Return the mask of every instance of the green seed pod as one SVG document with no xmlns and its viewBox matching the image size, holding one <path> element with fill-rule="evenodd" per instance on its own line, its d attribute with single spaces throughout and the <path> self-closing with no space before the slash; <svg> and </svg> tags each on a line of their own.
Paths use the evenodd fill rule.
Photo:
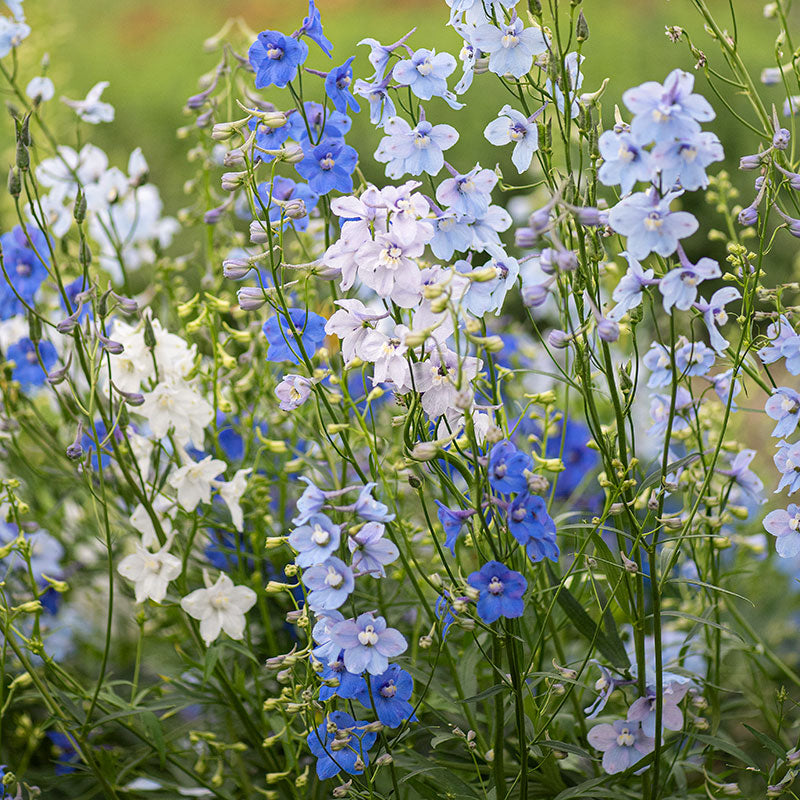
<svg viewBox="0 0 800 800">
<path fill-rule="evenodd" d="M 588 40 L 589 36 L 589 28 L 582 10 L 579 13 L 576 25 L 576 38 L 579 43 L 582 43 Z"/>
<path fill-rule="evenodd" d="M 79 225 L 85 220 L 87 208 L 87 203 L 85 195 L 83 191 L 79 189 L 74 205 L 73 214 L 75 220 Z"/>
<path fill-rule="evenodd" d="M 30 166 L 30 157 L 27 148 L 20 137 L 17 142 L 16 153 L 16 165 L 21 170 L 28 170 Z"/>
<path fill-rule="evenodd" d="M 90 247 L 88 243 L 85 239 L 82 239 L 80 245 L 79 259 L 81 263 L 84 267 L 88 267 L 92 260 L 92 256 Z"/>
<path fill-rule="evenodd" d="M 37 342 L 41 340 L 42 330 L 42 326 L 41 321 L 37 315 L 29 311 L 28 315 L 29 337 L 33 342 Z"/>
<path fill-rule="evenodd" d="M 13 167 L 9 170 L 8 183 L 8 190 L 10 195 L 15 198 L 19 197 L 21 190 L 21 182 L 19 173 L 15 167 Z"/>
<path fill-rule="evenodd" d="M 145 344 L 148 348 L 152 350 L 156 344 L 156 340 L 153 328 L 149 317 L 145 317 L 144 340 Z"/>
</svg>

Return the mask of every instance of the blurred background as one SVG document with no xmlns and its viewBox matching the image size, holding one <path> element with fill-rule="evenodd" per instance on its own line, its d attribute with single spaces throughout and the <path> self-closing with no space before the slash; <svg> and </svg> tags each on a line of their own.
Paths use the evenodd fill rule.
<svg viewBox="0 0 800 800">
<path fill-rule="evenodd" d="M 23 80 L 39 73 L 38 61 L 48 52 L 57 96 L 82 97 L 97 80 L 111 81 L 103 97 L 117 108 L 114 124 L 94 126 L 89 132 L 93 141 L 108 152 L 113 163 L 124 167 L 130 151 L 141 144 L 170 214 L 183 204 L 182 187 L 191 170 L 185 159 L 186 145 L 176 138 L 176 129 L 192 120 L 183 113 L 184 100 L 197 91 L 197 77 L 215 67 L 218 54 L 204 52 L 202 44 L 231 17 L 241 17 L 255 33 L 268 27 L 289 33 L 298 28 L 308 8 L 305 0 L 44 0 L 27 0 L 25 10 L 33 32 L 20 51 Z M 607 76 L 611 80 L 604 100 L 605 125 L 613 124 L 613 106 L 627 87 L 648 80 L 662 80 L 670 69 L 679 66 L 690 71 L 696 62 L 685 42 L 673 45 L 664 34 L 666 25 L 679 25 L 691 33 L 695 45 L 707 53 L 711 66 L 725 73 L 716 43 L 705 34 L 690 0 L 584 0 L 582 7 L 590 28 L 590 39 L 584 46 L 584 91 L 594 91 Z M 443 0 L 317 0 L 326 33 L 335 45 L 333 64 L 337 65 L 356 52 L 355 76 L 367 77 L 371 72 L 366 47 L 356 47 L 358 41 L 371 35 L 388 44 L 416 26 L 412 46 L 448 50 L 457 56 L 461 39 L 446 25 L 449 10 Z M 466 168 L 477 160 L 489 167 L 508 155 L 485 142 L 481 131 L 505 101 L 495 80 L 477 81 L 463 99 L 468 105 L 457 117 L 462 140 L 450 154 L 453 162 Z M 741 54 L 756 78 L 764 67 L 773 66 L 777 23 L 764 17 L 761 0 L 735 0 Z M 719 110 L 714 129 L 722 139 L 731 164 L 757 148 L 756 136 L 737 124 L 708 91 L 701 74 L 699 84 Z M 348 138 L 353 143 L 368 142 L 361 150 L 366 175 L 376 180 L 382 171 L 363 157 L 379 141 L 363 110 Z M 451 121 L 455 115 L 439 99 L 428 104 L 430 116 L 438 121 Z M 732 30 L 728 0 L 708 0 L 723 25 Z M 767 103 L 783 104 L 782 87 L 763 87 Z M 312 47 L 310 65 L 324 69 L 325 56 Z M 68 120 L 65 108 L 52 107 L 46 113 Z M 4 132 L 12 133 L 10 123 L 3 122 Z"/>
</svg>

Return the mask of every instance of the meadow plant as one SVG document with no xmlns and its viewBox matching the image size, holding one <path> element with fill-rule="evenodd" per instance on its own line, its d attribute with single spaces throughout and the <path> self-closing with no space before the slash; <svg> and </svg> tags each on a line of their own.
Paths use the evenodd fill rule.
<svg viewBox="0 0 800 800">
<path fill-rule="evenodd" d="M 166 215 L 142 145 L 122 169 L 91 141 L 92 125 L 115 123 L 107 82 L 99 81 L 82 99 L 58 98 L 57 66 L 23 76 L 17 55 L 31 36 L 22 0 L 8 0 L 0 24 L 0 70 L 16 137 L 0 246 L 0 755 L 3 797 L 172 798 L 584 798 L 788 797 L 800 760 L 800 679 L 791 596 L 800 553 L 800 509 L 788 500 L 800 486 L 798 290 L 770 259 L 775 241 L 800 234 L 800 178 L 794 131 L 800 80 L 786 0 L 765 7 L 778 36 L 772 62 L 747 66 L 740 56 L 735 0 L 721 19 L 696 0 L 698 33 L 671 27 L 675 64 L 652 65 L 616 106 L 603 100 L 613 78 L 588 86 L 581 71 L 591 55 L 589 11 L 577 0 L 448 0 L 429 9 L 464 40 L 457 58 L 411 31 L 393 44 L 364 38 L 359 58 L 328 41 L 315 0 L 299 12 L 295 31 L 251 31 L 235 20 L 203 45 L 219 59 L 186 103 L 187 123 L 179 132 L 194 168 L 185 209 Z M 724 167 L 725 145 L 713 131 L 716 114 L 733 116 L 753 142 L 735 179 Z M 456 159 L 459 125 L 478 127 L 497 152 L 497 166 Z M 498 97 L 494 119 L 470 117 L 469 94 L 489 91 Z M 358 143 L 347 136 L 355 113 L 369 115 L 375 135 Z M 386 181 L 370 185 L 360 169 L 370 158 L 385 168 Z M 758 608 L 770 582 L 779 602 Z"/>
</svg>

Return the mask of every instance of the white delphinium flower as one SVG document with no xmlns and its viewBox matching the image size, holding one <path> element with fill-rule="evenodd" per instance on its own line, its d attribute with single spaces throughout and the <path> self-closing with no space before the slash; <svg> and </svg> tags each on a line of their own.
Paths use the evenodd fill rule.
<svg viewBox="0 0 800 800">
<path fill-rule="evenodd" d="M 62 101 L 74 110 L 80 119 L 91 124 L 98 124 L 102 122 L 112 122 L 116 112 L 112 105 L 100 100 L 102 93 L 110 85 L 108 81 L 100 81 L 89 90 L 85 99 L 77 101 L 62 97 Z"/>
<path fill-rule="evenodd" d="M 169 536 L 164 546 L 154 552 L 142 543 L 137 543 L 135 552 L 128 555 L 118 564 L 118 571 L 121 575 L 134 583 L 136 603 L 143 603 L 148 597 L 158 604 L 162 602 L 166 595 L 168 584 L 181 573 L 181 560 L 168 552 L 172 540 Z"/>
<path fill-rule="evenodd" d="M 243 639 L 245 623 L 245 613 L 256 603 L 256 593 L 248 587 L 234 584 L 225 573 L 221 573 L 215 584 L 210 585 L 210 579 L 204 574 L 207 587 L 195 590 L 181 600 L 181 607 L 191 616 L 200 621 L 200 633 L 207 646 L 217 639 L 222 630 L 233 639 Z"/>
<path fill-rule="evenodd" d="M 130 523 L 141 535 L 142 543 L 145 548 L 152 548 L 158 546 L 159 540 L 151 516 L 140 502 L 136 507 L 129 518 Z M 167 510 L 173 506 L 174 501 L 162 495 L 157 495 L 150 505 L 161 526 L 163 532 L 168 539 L 172 533 L 172 522 L 166 515 Z"/>
<path fill-rule="evenodd" d="M 155 369 L 152 356 L 144 341 L 143 328 L 132 326 L 120 319 L 115 317 L 110 333 L 110 338 L 123 345 L 123 352 L 110 358 L 110 369 L 112 382 L 122 391 L 129 392 L 138 392 L 143 382 L 147 381 L 155 375 Z"/>
<path fill-rule="evenodd" d="M 252 468 L 238 470 L 231 481 L 227 482 L 218 482 L 213 485 L 217 488 L 220 496 L 228 506 L 234 526 L 240 533 L 243 529 L 243 513 L 240 504 L 241 499 L 247 487 L 247 476 L 252 472 Z"/>
<path fill-rule="evenodd" d="M 469 356 L 461 358 L 453 351 L 443 350 L 432 353 L 430 360 L 415 363 L 412 368 L 416 390 L 422 393 L 422 407 L 430 418 L 437 418 L 455 406 L 455 400 L 459 390 L 465 388 L 476 375 L 482 364 L 481 360 Z"/>
<path fill-rule="evenodd" d="M 214 417 L 214 409 L 191 385 L 181 380 L 175 381 L 163 381 L 157 384 L 152 391 L 144 394 L 144 403 L 135 410 L 148 421 L 153 435 L 157 438 L 162 438 L 172 429 L 177 445 L 186 446 L 191 442 L 198 444 L 202 442 L 204 430 Z"/>
<path fill-rule="evenodd" d="M 38 76 L 31 79 L 27 85 L 26 90 L 26 94 L 32 99 L 41 102 L 45 102 L 53 98 L 55 91 L 54 85 L 51 79 L 43 76 Z"/>
<path fill-rule="evenodd" d="M 209 455 L 198 462 L 191 461 L 178 469 L 169 476 L 169 483 L 177 492 L 178 503 L 187 511 L 194 511 L 200 501 L 206 503 L 210 502 L 212 487 L 219 475 L 223 473 L 226 467 L 224 462 Z"/>
</svg>

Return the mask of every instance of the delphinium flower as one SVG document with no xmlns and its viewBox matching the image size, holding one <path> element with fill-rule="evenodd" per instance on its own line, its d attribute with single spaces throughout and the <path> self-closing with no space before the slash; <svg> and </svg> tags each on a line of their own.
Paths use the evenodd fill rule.
<svg viewBox="0 0 800 800">
<path fill-rule="evenodd" d="M 322 104 L 312 101 L 304 101 L 303 106 L 304 114 L 294 109 L 287 113 L 290 137 L 304 146 L 310 142 L 317 143 L 326 138 L 337 139 L 342 139 L 352 126 L 352 121 L 349 116 L 334 109 L 326 109 Z"/>
<path fill-rule="evenodd" d="M 681 260 L 681 266 L 671 270 L 659 280 L 659 289 L 663 297 L 663 305 L 665 312 L 670 313 L 673 306 L 678 309 L 686 311 L 690 308 L 697 298 L 698 286 L 701 282 L 719 277 L 721 273 L 718 263 L 710 258 L 702 258 L 694 265 L 687 261 L 681 249 L 678 249 Z"/>
<path fill-rule="evenodd" d="M 565 423 L 565 430 L 560 427 L 556 432 L 548 437 L 545 454 L 547 458 L 559 459 L 563 462 L 565 469 L 556 475 L 554 497 L 558 499 L 569 499 L 590 474 L 596 469 L 600 461 L 598 453 L 586 444 L 593 438 L 586 424 L 570 417 Z"/>
<path fill-rule="evenodd" d="M 687 683 L 669 682 L 664 685 L 662 697 L 661 724 L 664 729 L 672 731 L 680 731 L 683 727 L 683 714 L 679 706 L 691 686 Z M 657 696 L 654 687 L 648 687 L 646 695 L 635 700 L 628 709 L 627 719 L 629 723 L 640 723 L 642 733 L 647 737 L 654 740 L 656 735 Z"/>
<path fill-rule="evenodd" d="M 503 255 L 492 259 L 477 270 L 481 276 L 481 280 L 471 281 L 467 290 L 462 299 L 462 305 L 466 311 L 477 318 L 481 318 L 488 313 L 498 313 L 502 309 L 507 293 L 516 286 L 519 275 L 519 261 L 509 256 Z M 486 278 L 493 270 L 493 277 Z"/>
<path fill-rule="evenodd" d="M 25 389 L 43 385 L 48 373 L 56 363 L 58 356 L 54 345 L 46 340 L 42 340 L 35 344 L 30 338 L 24 338 L 7 348 L 5 356 L 6 361 L 14 362 L 12 378 L 19 383 Z"/>
<path fill-rule="evenodd" d="M 368 574 L 378 577 L 385 577 L 385 566 L 395 561 L 400 553 L 397 547 L 392 541 L 384 538 L 385 527 L 382 523 L 372 521 L 366 523 L 356 532 L 350 534 L 347 541 L 348 547 L 352 555 L 352 568 L 357 576 Z"/>
<path fill-rule="evenodd" d="M 388 667 L 388 659 L 401 654 L 407 649 L 407 643 L 403 636 L 395 629 L 387 627 L 385 619 L 381 616 L 375 617 L 368 612 L 360 615 L 355 619 L 348 619 L 334 624 L 330 629 L 330 639 L 333 645 L 344 651 L 343 660 L 348 671 L 359 674 L 366 671 L 373 675 L 383 674 Z"/>
<path fill-rule="evenodd" d="M 384 127 L 389 119 L 396 116 L 396 107 L 389 93 L 388 88 L 391 78 L 387 77 L 380 81 L 372 83 L 368 82 L 363 79 L 357 79 L 353 86 L 353 92 L 365 98 L 369 102 L 370 122 L 378 127 Z"/>
<path fill-rule="evenodd" d="M 598 146 L 603 162 L 598 171 L 598 179 L 606 186 L 620 185 L 622 194 L 629 194 L 636 182 L 649 182 L 655 172 L 650 153 L 637 143 L 627 127 L 606 131 L 599 137 Z"/>
<path fill-rule="evenodd" d="M 677 68 L 669 74 L 663 84 L 651 81 L 626 91 L 623 95 L 623 102 L 635 116 L 631 124 L 631 129 L 637 141 L 644 144 L 654 141 L 659 143 L 676 139 L 689 138 L 700 130 L 699 123 L 712 120 L 715 115 L 711 105 L 700 95 L 692 92 L 694 84 L 694 76 Z"/>
<path fill-rule="evenodd" d="M 594 689 L 600 694 L 590 706 L 584 709 L 587 719 L 592 719 L 598 715 L 605 707 L 616 688 L 627 683 L 628 681 L 617 678 L 605 667 L 595 660 L 591 660 L 598 668 L 601 674 L 594 685 Z"/>
<path fill-rule="evenodd" d="M 309 0 L 308 14 L 303 20 L 299 33 L 301 35 L 306 36 L 316 43 L 329 58 L 333 49 L 333 44 L 324 35 L 320 12 L 315 6 L 315 0 Z"/>
<path fill-rule="evenodd" d="M 318 195 L 323 195 L 335 189 L 344 193 L 351 192 L 353 188 L 352 174 L 359 158 L 356 150 L 348 145 L 341 138 L 327 137 L 315 145 L 307 141 L 303 143 L 304 158 L 294 166 L 297 172 L 308 181 L 309 188 Z"/>
<path fill-rule="evenodd" d="M 728 286 L 717 290 L 707 302 L 702 297 L 694 303 L 694 307 L 698 309 L 703 315 L 703 319 L 707 329 L 711 346 L 719 353 L 723 352 L 730 344 L 720 332 L 718 326 L 725 325 L 728 320 L 728 312 L 724 309 L 726 305 L 741 297 L 741 293 L 737 288 Z"/>
<path fill-rule="evenodd" d="M 483 52 L 489 55 L 489 71 L 501 76 L 509 74 L 516 78 L 520 78 L 529 72 L 532 66 L 534 57 L 546 52 L 548 44 L 543 32 L 537 27 L 526 27 L 513 11 L 510 21 L 500 27 L 487 23 L 478 27 L 472 37 L 472 43 Z"/>
<path fill-rule="evenodd" d="M 387 164 L 386 175 L 397 180 L 405 174 L 418 175 L 424 174 L 437 175 L 444 163 L 444 152 L 452 147 L 459 138 L 459 134 L 452 126 L 444 124 L 434 125 L 425 119 L 424 115 L 413 129 L 402 117 L 391 117 L 384 126 L 385 137 L 381 140 L 374 156 L 376 161 Z"/>
<path fill-rule="evenodd" d="M 317 759 L 316 772 L 319 779 L 324 780 L 334 777 L 343 770 L 350 775 L 361 775 L 369 762 L 368 751 L 376 741 L 377 733 L 365 729 L 366 723 L 357 721 L 349 714 L 343 711 L 332 711 L 323 722 L 308 734 L 306 740 L 310 750 Z"/>
<path fill-rule="evenodd" d="M 26 305 L 32 305 L 35 296 L 42 283 L 48 277 L 49 253 L 48 244 L 44 235 L 38 229 L 31 226 L 24 228 L 18 225 L 0 236 L 0 244 L 3 254 L 5 275 L 0 275 L 3 279 L 0 283 L 0 320 L 6 320 L 18 314 L 26 314 Z"/>
<path fill-rule="evenodd" d="M 493 170 L 481 169 L 479 164 L 463 176 L 445 164 L 450 169 L 452 177 L 441 182 L 437 188 L 436 195 L 437 201 L 460 216 L 465 216 L 477 219 L 488 212 L 491 201 L 491 193 L 498 181 L 498 176 Z"/>
<path fill-rule="evenodd" d="M 320 513 L 315 513 L 303 524 L 294 529 L 288 538 L 288 542 L 293 549 L 297 551 L 294 563 L 303 568 L 322 563 L 337 550 L 340 541 L 341 527 L 331 521 L 327 515 Z"/>
<path fill-rule="evenodd" d="M 669 395 L 655 393 L 651 396 L 650 415 L 654 423 L 648 430 L 648 434 L 655 437 L 662 437 L 666 433 L 667 427 L 670 423 L 670 411 L 672 399 Z M 688 412 L 694 409 L 696 404 L 688 390 L 683 386 L 678 386 L 675 397 L 674 415 L 671 423 L 673 432 L 678 432 L 689 427 Z"/>
<path fill-rule="evenodd" d="M 82 121 L 92 124 L 98 124 L 102 122 L 113 122 L 115 115 L 115 108 L 110 104 L 99 99 L 110 83 L 106 81 L 102 81 L 92 86 L 84 100 L 71 100 L 67 98 L 62 98 L 62 102 L 71 107 Z"/>
<path fill-rule="evenodd" d="M 438 418 L 454 407 L 459 388 L 458 382 L 460 377 L 462 382 L 466 383 L 476 376 L 482 365 L 481 360 L 470 356 L 461 359 L 454 352 L 437 350 L 427 361 L 414 363 L 412 369 L 416 390 L 422 393 L 422 408 L 430 418 Z"/>
<path fill-rule="evenodd" d="M 800 487 L 800 442 L 792 444 L 790 444 L 782 440 L 778 444 L 778 451 L 773 457 L 776 468 L 782 473 L 776 492 L 780 491 L 784 488 L 788 487 L 788 493 L 791 494 Z"/>
<path fill-rule="evenodd" d="M 645 287 L 657 282 L 653 277 L 654 273 L 653 269 L 643 269 L 639 261 L 626 252 L 619 254 L 626 259 L 629 265 L 628 269 L 615 288 L 612 297 L 616 305 L 607 315 L 612 321 L 620 321 L 626 313 L 640 305 Z"/>
<path fill-rule="evenodd" d="M 116 568 L 121 575 L 134 583 L 136 603 L 142 603 L 148 598 L 160 604 L 165 598 L 169 583 L 180 575 L 182 567 L 181 560 L 170 554 L 171 539 L 168 539 L 164 546 L 154 552 L 141 544 L 137 544 L 135 551 L 124 557 Z"/>
<path fill-rule="evenodd" d="M 206 577 L 207 587 L 195 590 L 181 600 L 181 608 L 191 616 L 200 621 L 200 634 L 207 646 L 217 639 L 220 633 L 224 631 L 233 639 L 242 639 L 244 634 L 245 614 L 256 602 L 256 593 L 247 586 L 233 584 L 231 580 L 223 571 L 212 586 Z"/>
<path fill-rule="evenodd" d="M 263 332 L 269 344 L 267 359 L 271 361 L 290 361 L 296 364 L 300 363 L 300 349 L 293 335 L 288 319 L 282 310 L 263 323 Z M 299 308 L 290 308 L 287 313 L 292 324 L 299 335 L 305 355 L 311 358 L 321 345 L 325 337 L 325 318 L 313 312 Z"/>
<path fill-rule="evenodd" d="M 715 354 L 713 350 L 701 342 L 688 342 L 682 336 L 678 342 L 679 346 L 675 352 L 675 361 L 677 373 L 681 376 L 692 376 L 705 375 L 715 363 Z"/>
<path fill-rule="evenodd" d="M 661 141 L 653 148 L 652 157 L 654 166 L 660 173 L 661 186 L 666 190 L 677 186 L 687 190 L 697 190 L 708 186 L 708 178 L 705 171 L 710 164 L 725 158 L 722 146 L 715 133 L 701 132 L 692 136 L 668 141 Z"/>
<path fill-rule="evenodd" d="M 358 497 L 355 502 L 348 510 L 351 510 L 363 519 L 368 521 L 384 523 L 394 521 L 395 515 L 390 513 L 387 505 L 377 500 L 372 496 L 372 492 L 377 484 L 370 482 L 361 487 Z"/>
<path fill-rule="evenodd" d="M 602 765 L 607 774 L 617 774 L 633 766 L 654 749 L 655 745 L 654 739 L 645 735 L 641 728 L 639 722 L 630 722 L 623 720 L 616 720 L 612 723 L 595 725 L 589 732 L 587 738 L 592 747 L 603 752 Z"/>
<path fill-rule="evenodd" d="M 782 348 L 783 344 L 793 339 L 796 335 L 795 330 L 785 315 L 781 315 L 778 321 L 772 323 L 767 327 L 766 334 L 769 344 L 759 350 L 758 353 L 759 357 L 763 363 L 768 364 L 774 363 L 783 356 Z"/>
<path fill-rule="evenodd" d="M 352 61 L 356 58 L 352 56 L 341 65 L 330 70 L 325 78 L 325 90 L 327 95 L 331 100 L 335 109 L 341 113 L 347 113 L 348 108 L 357 113 L 360 109 L 350 89 L 353 79 Z"/>
<path fill-rule="evenodd" d="M 670 351 L 663 345 L 657 342 L 652 342 L 650 348 L 643 358 L 644 366 L 652 372 L 647 384 L 648 388 L 656 388 L 669 385 L 672 379 L 672 360 Z"/>
<path fill-rule="evenodd" d="M 335 697 L 339 697 L 343 699 L 357 699 L 365 686 L 364 679 L 361 675 L 356 675 L 347 671 L 341 658 L 341 652 L 338 658 L 327 663 L 323 663 L 322 670 L 318 675 L 321 684 L 319 690 L 319 700 L 323 702 Z"/>
<path fill-rule="evenodd" d="M 323 561 L 303 571 L 302 583 L 309 589 L 308 604 L 313 611 L 326 611 L 338 609 L 347 599 L 354 589 L 354 578 L 352 570 L 338 558 L 334 556 L 330 556 Z"/>
<path fill-rule="evenodd" d="M 488 469 L 489 481 L 492 489 L 501 494 L 524 493 L 528 489 L 527 479 L 524 473 L 533 469 L 533 461 L 530 455 L 526 454 L 519 450 L 508 440 L 502 440 L 494 445 L 489 455 Z"/>
<path fill-rule="evenodd" d="M 224 462 L 209 455 L 198 462 L 191 461 L 175 470 L 169 477 L 169 483 L 177 492 L 178 503 L 187 511 L 194 511 L 200 502 L 209 503 L 211 498 L 212 484 L 227 466 Z"/>
<path fill-rule="evenodd" d="M 456 68 L 456 62 L 453 56 L 446 52 L 437 54 L 435 50 L 420 48 L 413 52 L 408 59 L 401 60 L 393 67 L 392 76 L 398 84 L 409 87 L 415 96 L 423 100 L 430 100 L 434 97 L 444 97 L 448 94 L 447 79 Z"/>
<path fill-rule="evenodd" d="M 22 19 L 11 19 L 4 16 L 0 16 L 0 58 L 5 58 L 14 48 L 18 47 L 27 36 L 30 35 L 31 29 L 29 25 Z"/>
<path fill-rule="evenodd" d="M 367 708 L 374 708 L 376 715 L 381 723 L 392 728 L 401 725 L 406 719 L 413 719 L 413 707 L 409 701 L 413 691 L 413 680 L 410 674 L 393 663 L 386 671 L 379 675 L 371 675 L 361 682 L 361 689 L 357 697 L 360 703 Z"/>
<path fill-rule="evenodd" d="M 255 86 L 259 89 L 274 85 L 279 88 L 283 88 L 296 77 L 299 66 L 305 61 L 308 55 L 308 47 L 305 42 L 279 32 L 266 30 L 258 34 L 258 38 L 251 46 L 248 53 L 249 61 L 256 73 Z"/>
<path fill-rule="evenodd" d="M 736 454 L 729 470 L 718 469 L 719 474 L 729 477 L 756 503 L 762 503 L 766 501 L 762 496 L 764 485 L 760 478 L 749 467 L 756 455 L 756 451 L 752 449 L 744 449 Z"/>
<path fill-rule="evenodd" d="M 679 240 L 688 237 L 698 229 L 698 223 L 695 217 L 686 211 L 670 211 L 671 203 L 679 193 L 671 193 L 661 197 L 653 188 L 647 192 L 638 192 L 623 199 L 609 211 L 608 220 L 613 230 L 627 238 L 626 249 L 634 258 L 643 259 L 652 252 L 665 257 L 674 253 L 678 246 Z"/>
<path fill-rule="evenodd" d="M 557 563 L 559 555 L 559 549 L 555 539 L 556 529 L 555 523 L 548 513 L 545 501 L 542 497 L 525 492 L 517 496 L 508 507 L 508 525 L 513 536 L 526 550 L 528 556 L 534 564 L 546 558 Z"/>
<path fill-rule="evenodd" d="M 794 504 L 789 504 L 787 509 L 777 509 L 766 515 L 763 524 L 768 533 L 776 537 L 776 551 L 781 558 L 793 558 L 800 554 L 800 507 Z"/>
<path fill-rule="evenodd" d="M 582 85 L 584 79 L 579 67 L 586 58 L 574 51 L 567 54 L 564 58 L 565 77 L 568 84 L 567 94 L 570 98 L 570 116 L 574 119 L 579 115 L 579 105 L 577 95 L 577 91 Z M 554 86 L 550 77 L 545 80 L 545 91 L 554 97 L 560 114 L 565 114 L 565 96 L 562 84 L 563 77 L 559 74 Z"/>
<path fill-rule="evenodd" d="M 498 113 L 498 118 L 489 123 L 484 130 L 484 135 L 489 142 L 497 146 L 514 143 L 512 161 L 520 174 L 529 168 L 533 155 L 538 149 L 538 131 L 535 121 L 535 117 L 527 118 L 521 113 L 507 104 Z"/>
<path fill-rule="evenodd" d="M 452 509 L 446 506 L 438 500 L 434 500 L 437 506 L 437 516 L 445 531 L 445 545 L 450 551 L 453 556 L 455 556 L 455 545 L 464 525 L 468 519 L 476 513 L 475 509 Z"/>
<path fill-rule="evenodd" d="M 318 194 L 306 184 L 297 182 L 282 176 L 276 176 L 272 182 L 263 182 L 258 185 L 258 195 L 264 207 L 268 208 L 268 218 L 273 225 L 281 224 L 282 217 L 284 226 L 292 224 L 296 230 L 303 231 L 307 229 L 310 214 L 316 206 L 319 198 Z M 301 209 L 304 213 L 300 214 L 287 211 L 293 203 L 296 209 Z"/>
<path fill-rule="evenodd" d="M 771 435 L 778 438 L 789 436 L 794 432 L 800 420 L 800 393 L 788 387 L 778 387 L 766 401 L 765 408 L 767 415 L 778 422 Z"/>
<path fill-rule="evenodd" d="M 522 616 L 524 609 L 523 595 L 527 589 L 527 581 L 521 574 L 496 561 L 490 561 L 483 565 L 480 570 L 471 573 L 467 579 L 467 583 L 479 592 L 476 608 L 478 614 L 486 624 L 491 624 L 501 617 L 508 618 L 516 618 Z"/>
<path fill-rule="evenodd" d="M 161 381 L 150 391 L 144 393 L 144 402 L 135 412 L 146 419 L 155 438 L 162 438 L 171 432 L 178 444 L 185 446 L 192 442 L 196 444 L 202 442 L 204 429 L 210 423 L 214 416 L 213 406 L 189 384 L 182 381 Z"/>
<path fill-rule="evenodd" d="M 279 406 L 282 410 L 287 411 L 295 410 L 303 404 L 311 396 L 313 381 L 305 376 L 294 374 L 289 374 L 284 377 L 275 389 L 275 393 L 279 401 Z"/>
</svg>

